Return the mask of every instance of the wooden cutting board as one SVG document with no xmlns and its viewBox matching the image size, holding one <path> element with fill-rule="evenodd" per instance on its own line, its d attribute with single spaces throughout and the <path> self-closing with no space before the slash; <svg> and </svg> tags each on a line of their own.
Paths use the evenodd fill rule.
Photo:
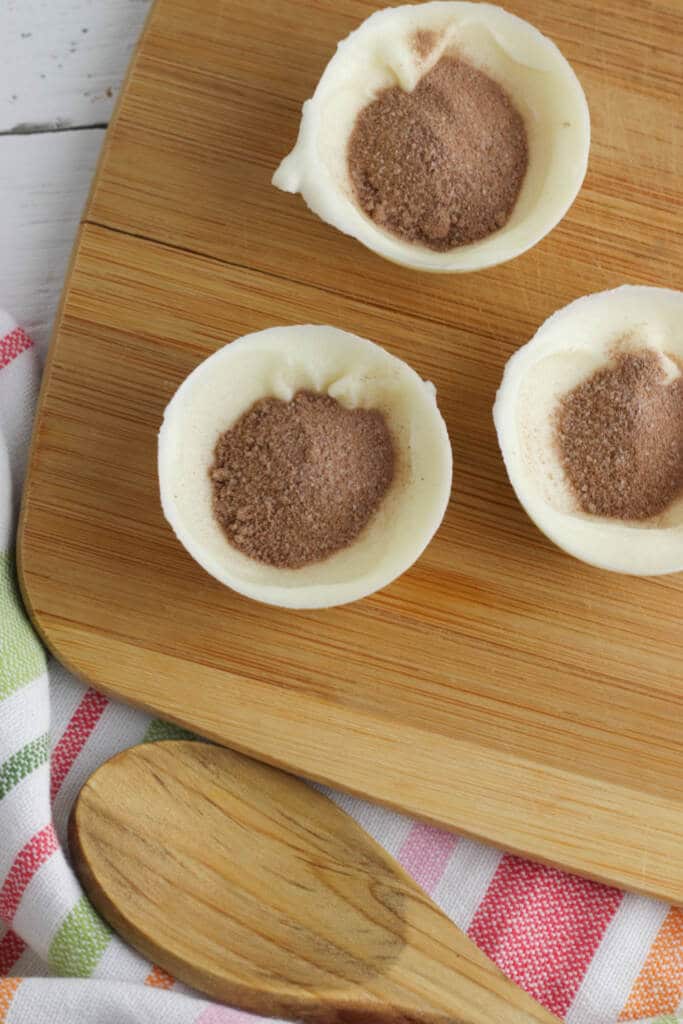
<svg viewBox="0 0 683 1024">
<path fill-rule="evenodd" d="M 565 221 L 533 251 L 501 268 L 466 276 L 421 275 L 383 261 L 316 219 L 299 200 L 270 187 L 271 173 L 295 140 L 300 109 L 336 45 L 374 6 L 362 0 L 158 0 L 131 71 L 79 235 L 43 389 L 23 516 L 21 568 L 25 596 L 36 624 L 56 655 L 95 686 L 257 757 L 532 857 L 635 890 L 683 903 L 683 633 L 680 622 L 683 577 L 632 579 L 594 570 L 557 551 L 529 522 L 510 490 L 494 436 L 490 410 L 505 361 L 553 310 L 582 294 L 628 282 L 680 287 L 683 255 L 680 161 L 682 7 L 677 0 L 509 0 L 507 6 L 554 38 L 575 67 L 586 89 L 593 119 L 593 143 L 587 183 Z M 186 374 L 209 353 L 235 336 L 276 323 L 332 323 L 380 342 L 436 383 L 455 452 L 455 492 L 443 526 L 417 566 L 379 595 L 337 610 L 298 613 L 257 605 L 223 588 L 191 561 L 161 517 L 156 482 L 156 436 L 165 404 Z"/>
</svg>

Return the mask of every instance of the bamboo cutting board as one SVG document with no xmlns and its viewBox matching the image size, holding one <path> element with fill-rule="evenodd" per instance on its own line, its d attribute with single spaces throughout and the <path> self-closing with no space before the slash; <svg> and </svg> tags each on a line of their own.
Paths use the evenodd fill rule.
<svg viewBox="0 0 683 1024">
<path fill-rule="evenodd" d="M 627 282 L 680 287 L 683 250 L 679 157 L 683 10 L 677 0 L 510 0 L 506 5 L 555 39 L 576 68 L 588 95 L 593 122 L 591 165 L 584 189 L 564 222 L 533 251 L 500 268 L 462 277 L 422 275 L 391 265 L 312 217 L 299 198 L 280 194 L 268 184 L 275 166 L 295 140 L 301 103 L 309 95 L 334 47 L 373 7 L 360 0 L 157 0 L 112 128 L 76 248 L 43 390 L 23 515 L 21 566 L 24 591 L 35 622 L 55 654 L 94 685 L 249 754 L 502 846 L 624 887 L 683 903 L 683 633 L 680 622 L 683 576 L 639 580 L 596 571 L 555 550 L 528 521 L 507 483 L 490 416 L 504 362 L 553 310 L 582 294 Z M 184 376 L 211 351 L 237 335 L 273 324 L 329 322 L 380 342 L 436 383 L 455 451 L 455 490 L 444 524 L 418 565 L 385 591 L 357 604 L 329 611 L 293 612 L 257 605 L 220 586 L 189 559 L 161 518 L 156 481 L 156 435 L 165 405 Z"/>
</svg>

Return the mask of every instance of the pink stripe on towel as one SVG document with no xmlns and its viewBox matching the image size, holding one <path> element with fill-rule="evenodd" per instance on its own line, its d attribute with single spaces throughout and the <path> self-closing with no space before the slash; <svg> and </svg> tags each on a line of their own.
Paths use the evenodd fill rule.
<svg viewBox="0 0 683 1024">
<path fill-rule="evenodd" d="M 399 852 L 398 859 L 402 866 L 427 893 L 432 895 L 443 875 L 451 855 L 457 842 L 457 836 L 431 825 L 416 822 L 412 827 Z"/>
</svg>

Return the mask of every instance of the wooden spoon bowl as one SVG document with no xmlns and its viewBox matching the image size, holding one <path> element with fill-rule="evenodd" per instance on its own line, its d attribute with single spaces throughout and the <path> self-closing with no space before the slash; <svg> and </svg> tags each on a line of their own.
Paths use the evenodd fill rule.
<svg viewBox="0 0 683 1024">
<path fill-rule="evenodd" d="M 389 855 L 331 801 L 296 778 L 224 748 L 191 741 L 168 741 L 131 748 L 102 765 L 82 788 L 70 820 L 70 845 L 76 869 L 95 907 L 131 945 L 183 981 L 214 998 L 260 1014 L 320 1022 L 379 1024 L 418 1022 L 473 1024 L 527 1024 L 557 1020 L 510 981 L 457 929 Z"/>
</svg>

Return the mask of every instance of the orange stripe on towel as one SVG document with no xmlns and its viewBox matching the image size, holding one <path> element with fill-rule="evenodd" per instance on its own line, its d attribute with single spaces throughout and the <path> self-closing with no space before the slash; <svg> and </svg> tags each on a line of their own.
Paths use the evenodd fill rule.
<svg viewBox="0 0 683 1024">
<path fill-rule="evenodd" d="M 156 988 L 163 989 L 169 989 L 173 987 L 175 980 L 173 976 L 157 965 L 155 965 L 145 981 L 145 985 Z"/>
<path fill-rule="evenodd" d="M 16 992 L 22 982 L 21 978 L 10 977 L 12 978 L 0 978 L 0 1024 L 4 1024 L 7 1020 L 7 1015 Z"/>
<path fill-rule="evenodd" d="M 671 1013 L 676 1010 L 683 995 L 683 909 L 672 908 L 666 916 L 620 1015 L 621 1022 Z"/>
</svg>

